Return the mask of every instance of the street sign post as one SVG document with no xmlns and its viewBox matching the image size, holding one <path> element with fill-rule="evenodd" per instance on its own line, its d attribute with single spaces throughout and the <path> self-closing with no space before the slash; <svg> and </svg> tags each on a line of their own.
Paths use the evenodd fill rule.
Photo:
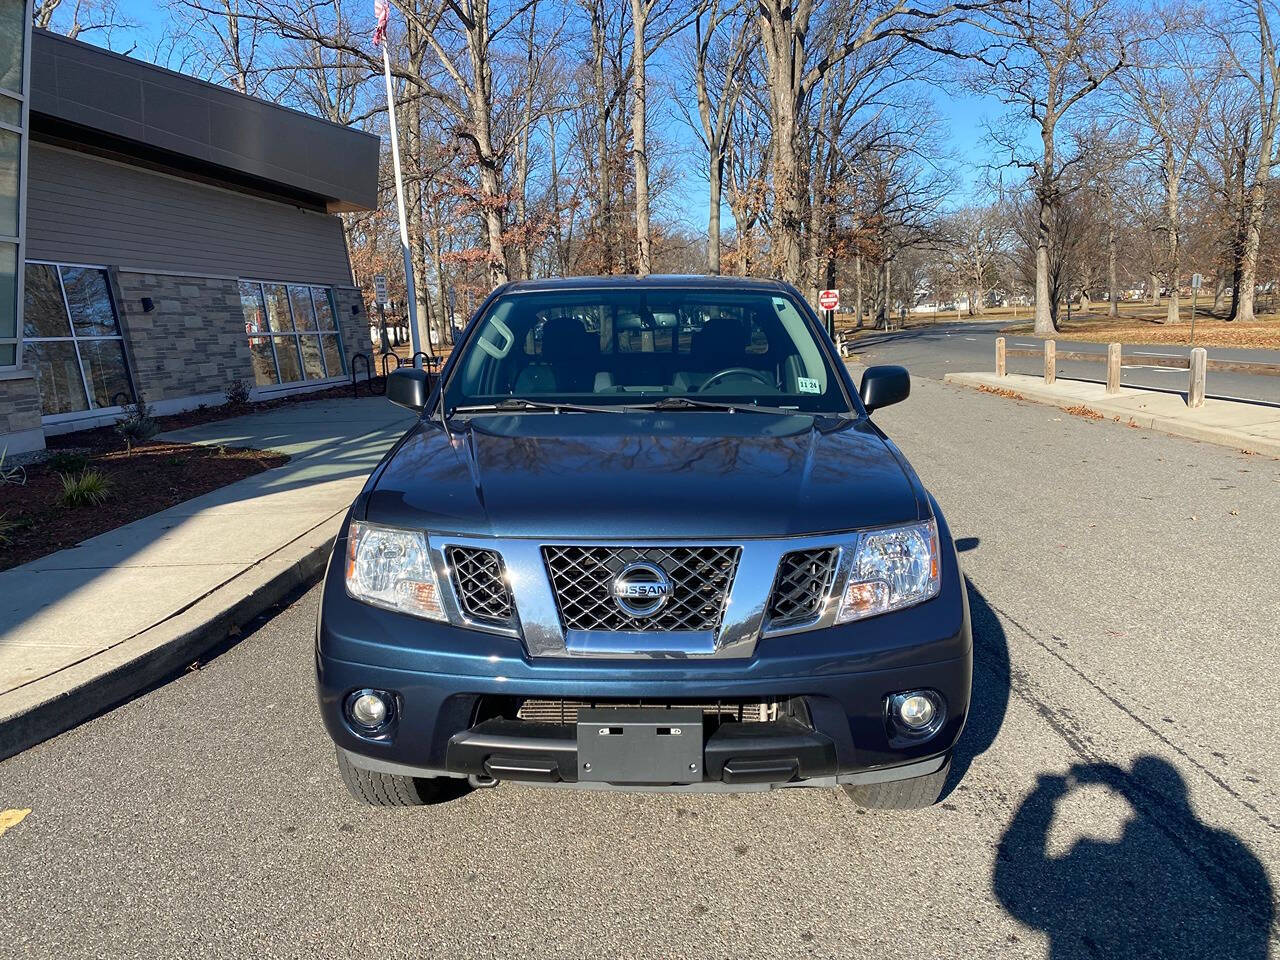
<svg viewBox="0 0 1280 960">
<path fill-rule="evenodd" d="M 382 273 L 374 276 L 375 297 L 379 318 L 379 333 L 381 349 L 384 352 L 390 350 L 389 335 L 387 328 L 385 311 L 388 298 L 387 279 Z"/>
<path fill-rule="evenodd" d="M 835 331 L 834 317 L 840 302 L 840 291 L 836 289 L 820 290 L 818 301 L 820 307 L 826 315 L 826 322 L 829 335 L 834 339 Z"/>
<path fill-rule="evenodd" d="M 1191 278 L 1192 300 L 1191 318 L 1190 341 L 1190 345 L 1194 347 L 1194 331 L 1198 290 L 1201 288 L 1203 280 L 1201 273 L 1194 273 Z"/>
</svg>

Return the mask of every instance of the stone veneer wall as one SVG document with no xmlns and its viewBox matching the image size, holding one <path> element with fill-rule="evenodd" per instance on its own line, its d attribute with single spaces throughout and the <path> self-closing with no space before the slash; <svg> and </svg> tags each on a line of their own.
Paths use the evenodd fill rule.
<svg viewBox="0 0 1280 960">
<path fill-rule="evenodd" d="M 43 433 L 26 433 L 41 430 L 41 400 L 36 379 L 26 371 L 15 373 L 5 371 L 0 377 L 0 451 L 6 450 L 10 453 L 24 452 L 43 447 Z"/>
<path fill-rule="evenodd" d="M 112 271 L 116 284 L 127 347 L 136 388 L 152 404 L 188 397 L 222 393 L 230 380 L 243 379 L 253 386 L 253 372 L 237 280 Z M 141 299 L 148 296 L 154 301 L 154 310 L 144 313 Z"/>
</svg>

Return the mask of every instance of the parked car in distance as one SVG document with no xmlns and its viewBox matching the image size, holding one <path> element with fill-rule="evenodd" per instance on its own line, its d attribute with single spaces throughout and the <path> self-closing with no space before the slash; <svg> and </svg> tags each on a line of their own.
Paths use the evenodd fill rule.
<svg viewBox="0 0 1280 960">
<path fill-rule="evenodd" d="M 324 581 L 316 648 L 318 698 L 342 776 L 354 796 L 378 805 L 425 804 L 452 778 L 478 787 L 513 781 L 608 790 L 722 791 L 841 786 L 865 807 L 918 807 L 938 800 L 969 708 L 973 650 L 965 588 L 947 521 L 904 457 L 869 415 L 908 396 L 911 380 L 901 367 L 869 367 L 857 390 L 814 313 L 794 288 L 777 282 L 713 277 L 611 277 L 521 282 L 500 287 L 482 304 L 435 385 L 422 370 L 397 370 L 387 381 L 389 399 L 418 413 L 418 419 L 372 473 L 341 528 Z"/>
</svg>

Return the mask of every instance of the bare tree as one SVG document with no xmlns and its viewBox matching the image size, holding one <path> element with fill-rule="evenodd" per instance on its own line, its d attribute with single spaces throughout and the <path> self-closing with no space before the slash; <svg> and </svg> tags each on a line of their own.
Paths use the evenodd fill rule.
<svg viewBox="0 0 1280 960">
<path fill-rule="evenodd" d="M 265 34 L 264 23 L 256 14 L 254 0 L 167 0 L 167 7 L 180 44 L 188 49 L 187 66 L 205 77 L 228 85 L 242 93 L 256 95 L 261 92 L 267 73 L 259 59 L 259 50 Z"/>
<path fill-rule="evenodd" d="M 978 89 L 994 92 L 1018 120 L 1036 125 L 1041 148 L 1031 157 L 1023 150 L 1021 125 L 992 130 L 994 140 L 1008 153 L 1010 162 L 1030 171 L 1036 202 L 1038 226 L 1035 263 L 1035 332 L 1046 333 L 1056 330 L 1056 300 L 1050 289 L 1050 258 L 1053 232 L 1059 225 L 1056 214 L 1063 198 L 1063 161 L 1057 150 L 1057 130 L 1067 113 L 1125 66 L 1129 43 L 1120 25 L 1116 0 L 1029 0 L 994 10 L 986 28 L 996 44 L 973 80 Z"/>
<path fill-rule="evenodd" d="M 885 39 L 905 39 L 915 44 L 952 50 L 943 30 L 971 17 L 974 11 L 993 5 L 982 0 L 963 3 L 927 2 L 916 4 L 904 0 L 882 3 L 871 0 L 852 0 L 842 12 L 852 26 L 845 41 L 831 48 L 820 58 L 810 62 L 808 40 L 821 0 L 757 0 L 757 16 L 765 59 L 769 113 L 772 130 L 773 247 L 778 269 L 783 279 L 796 284 L 803 283 L 802 243 L 808 190 L 805 181 L 808 138 L 804 119 L 813 91 L 828 71 L 844 58 Z"/>
<path fill-rule="evenodd" d="M 118 30 L 130 30 L 138 28 L 138 23 L 122 14 L 116 0 L 75 0 L 68 6 L 61 0 L 36 0 L 32 9 L 32 24 L 37 28 L 61 33 L 72 39 L 78 39 L 87 34 L 97 32 L 109 35 Z M 126 55 L 132 52 L 132 46 L 124 51 Z"/>
<path fill-rule="evenodd" d="M 1122 103 L 1141 120 L 1144 135 L 1143 156 L 1151 160 L 1164 194 L 1164 221 L 1161 227 L 1165 243 L 1164 271 L 1169 287 L 1167 322 L 1176 323 L 1179 319 L 1180 244 L 1182 187 L 1222 74 L 1222 64 L 1207 56 L 1203 36 L 1204 21 L 1197 10 L 1182 4 L 1157 10 L 1157 37 L 1134 48 L 1134 61 L 1119 74 Z"/>
<path fill-rule="evenodd" d="M 950 225 L 954 246 L 954 272 L 968 295 L 968 314 L 972 316 L 984 314 L 984 302 L 989 289 L 998 283 L 999 269 L 1005 257 L 1009 234 L 1009 216 L 998 202 L 961 208 L 951 219 Z"/>
<path fill-rule="evenodd" d="M 721 212 L 726 167 L 729 155 L 731 126 L 743 91 L 743 80 L 748 74 L 748 55 L 754 26 L 745 10 L 745 0 L 710 0 L 709 4 L 698 11 L 693 23 L 693 38 L 684 70 L 692 80 L 696 99 L 697 122 L 689 122 L 706 152 L 707 174 L 709 186 L 709 211 L 707 235 L 707 271 L 712 274 L 721 273 Z"/>
<path fill-rule="evenodd" d="M 1238 19 L 1232 18 L 1220 29 L 1219 36 L 1236 73 L 1252 88 L 1256 111 L 1253 119 L 1256 135 L 1248 162 L 1250 168 L 1244 193 L 1243 216 L 1233 318 L 1248 321 L 1255 320 L 1255 299 L 1261 238 L 1268 188 L 1273 166 L 1277 163 L 1277 131 L 1280 126 L 1280 53 L 1272 28 L 1273 3 L 1269 0 L 1235 0 L 1234 9 L 1244 15 Z"/>
</svg>

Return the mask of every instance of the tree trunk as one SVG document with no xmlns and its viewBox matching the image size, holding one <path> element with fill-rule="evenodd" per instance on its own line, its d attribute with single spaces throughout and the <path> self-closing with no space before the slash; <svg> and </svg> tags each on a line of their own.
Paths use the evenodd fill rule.
<svg viewBox="0 0 1280 960">
<path fill-rule="evenodd" d="M 632 150 L 634 168 L 636 200 L 636 274 L 647 277 L 652 271 L 649 208 L 649 174 L 646 141 L 646 60 L 645 39 L 648 11 L 648 0 L 631 0 L 633 27 L 633 59 Z"/>
<path fill-rule="evenodd" d="M 503 236 L 505 199 L 502 192 L 500 178 L 501 161 L 494 149 L 492 136 L 493 84 L 487 2 L 475 2 L 474 7 L 474 26 L 467 28 L 467 38 L 473 78 L 466 93 L 470 108 L 472 129 L 470 133 L 477 156 L 481 194 L 484 204 L 483 221 L 488 251 L 487 275 L 491 288 L 508 282 L 508 268 Z"/>
<path fill-rule="evenodd" d="M 1168 262 L 1167 267 L 1170 289 L 1166 318 L 1166 323 L 1178 323 L 1180 319 L 1179 304 L 1179 284 L 1180 278 L 1179 251 L 1179 179 L 1175 170 L 1171 169 L 1174 159 L 1170 150 L 1166 162 L 1166 178 L 1167 182 L 1166 213 L 1167 248 Z"/>
<path fill-rule="evenodd" d="M 1153 305 L 1158 305 L 1160 296 L 1160 287 L 1159 278 L 1155 272 L 1149 272 L 1148 279 L 1148 296 L 1149 302 Z"/>
<path fill-rule="evenodd" d="M 1221 313 L 1225 302 L 1226 278 L 1220 270 L 1215 273 L 1214 286 L 1214 293 L 1211 310 L 1215 313 Z"/>
<path fill-rule="evenodd" d="M 1240 262 L 1239 278 L 1235 298 L 1236 303 L 1235 318 L 1249 323 L 1255 320 L 1255 290 L 1262 218 L 1265 206 L 1266 184 L 1270 165 L 1265 153 L 1259 167 L 1256 180 L 1250 189 L 1247 204 L 1244 234 L 1244 241 Z"/>
<path fill-rule="evenodd" d="M 1040 212 L 1037 241 L 1036 258 L 1034 332 L 1039 333 L 1052 333 L 1057 331 L 1049 287 L 1049 226 L 1047 201 L 1043 199 L 1040 202 Z"/>
<path fill-rule="evenodd" d="M 563 276 L 567 268 L 567 256 L 564 237 L 562 212 L 560 207 L 558 183 L 559 179 L 556 142 L 557 136 L 555 116 L 548 117 L 549 131 L 548 138 L 549 162 L 549 189 L 551 204 L 550 214 L 554 222 L 555 244 L 555 263 L 554 270 L 556 275 Z"/>
<path fill-rule="evenodd" d="M 605 89 L 604 61 L 605 55 L 605 38 L 600 5 L 593 5 L 591 9 L 591 23 L 593 62 L 593 77 L 596 113 L 595 122 L 597 177 L 596 217 L 600 258 L 598 269 L 601 274 L 613 273 L 614 259 L 612 244 L 612 229 L 610 159 L 608 136 L 609 107 Z"/>
<path fill-rule="evenodd" d="M 447 279 L 443 257 L 444 230 L 437 217 L 437 225 L 435 231 L 435 248 L 434 252 L 435 262 L 438 313 L 441 319 L 442 329 L 442 342 L 452 342 L 452 337 L 454 320 L 448 308 L 447 285 Z"/>
<path fill-rule="evenodd" d="M 1052 224 L 1055 200 L 1052 191 L 1056 184 L 1054 180 L 1055 146 L 1054 140 L 1055 124 L 1054 104 L 1050 103 L 1046 108 L 1041 124 L 1042 156 L 1036 191 L 1038 207 L 1035 287 L 1034 332 L 1044 334 L 1056 332 L 1056 303 L 1050 292 L 1050 251 Z"/>
<path fill-rule="evenodd" d="M 717 275 L 721 274 L 721 201 L 723 178 L 723 162 L 713 151 L 709 159 L 708 169 L 709 177 L 709 209 L 707 265 L 709 274 Z"/>
<path fill-rule="evenodd" d="M 774 197 L 772 251 L 776 269 L 784 281 L 800 286 L 803 282 L 801 241 L 804 216 L 804 203 L 801 179 L 801 145 L 798 105 L 806 59 L 805 42 L 812 5 L 807 5 L 800 15 L 793 5 L 775 0 L 761 0 L 759 22 L 766 62 L 771 128 L 771 162 Z"/>
<path fill-rule="evenodd" d="M 862 256 L 859 252 L 854 259 L 854 287 L 855 321 L 856 328 L 861 329 L 863 325 L 863 286 L 862 263 Z"/>
<path fill-rule="evenodd" d="M 1109 318 L 1118 316 L 1117 247 L 1117 235 L 1112 218 L 1108 218 L 1108 233 L 1107 237 L 1108 259 L 1108 297 L 1109 301 L 1108 312 Z"/>
<path fill-rule="evenodd" d="M 401 142 L 406 146 L 401 158 L 405 161 L 405 198 L 411 268 L 416 302 L 407 304 L 407 322 L 416 326 L 420 345 L 430 345 L 429 313 L 425 303 L 425 266 L 423 259 L 425 228 L 422 203 L 424 186 L 422 172 L 424 168 L 423 155 L 425 141 L 421 133 L 421 97 L 408 97 L 399 104 L 398 113 Z"/>
</svg>

